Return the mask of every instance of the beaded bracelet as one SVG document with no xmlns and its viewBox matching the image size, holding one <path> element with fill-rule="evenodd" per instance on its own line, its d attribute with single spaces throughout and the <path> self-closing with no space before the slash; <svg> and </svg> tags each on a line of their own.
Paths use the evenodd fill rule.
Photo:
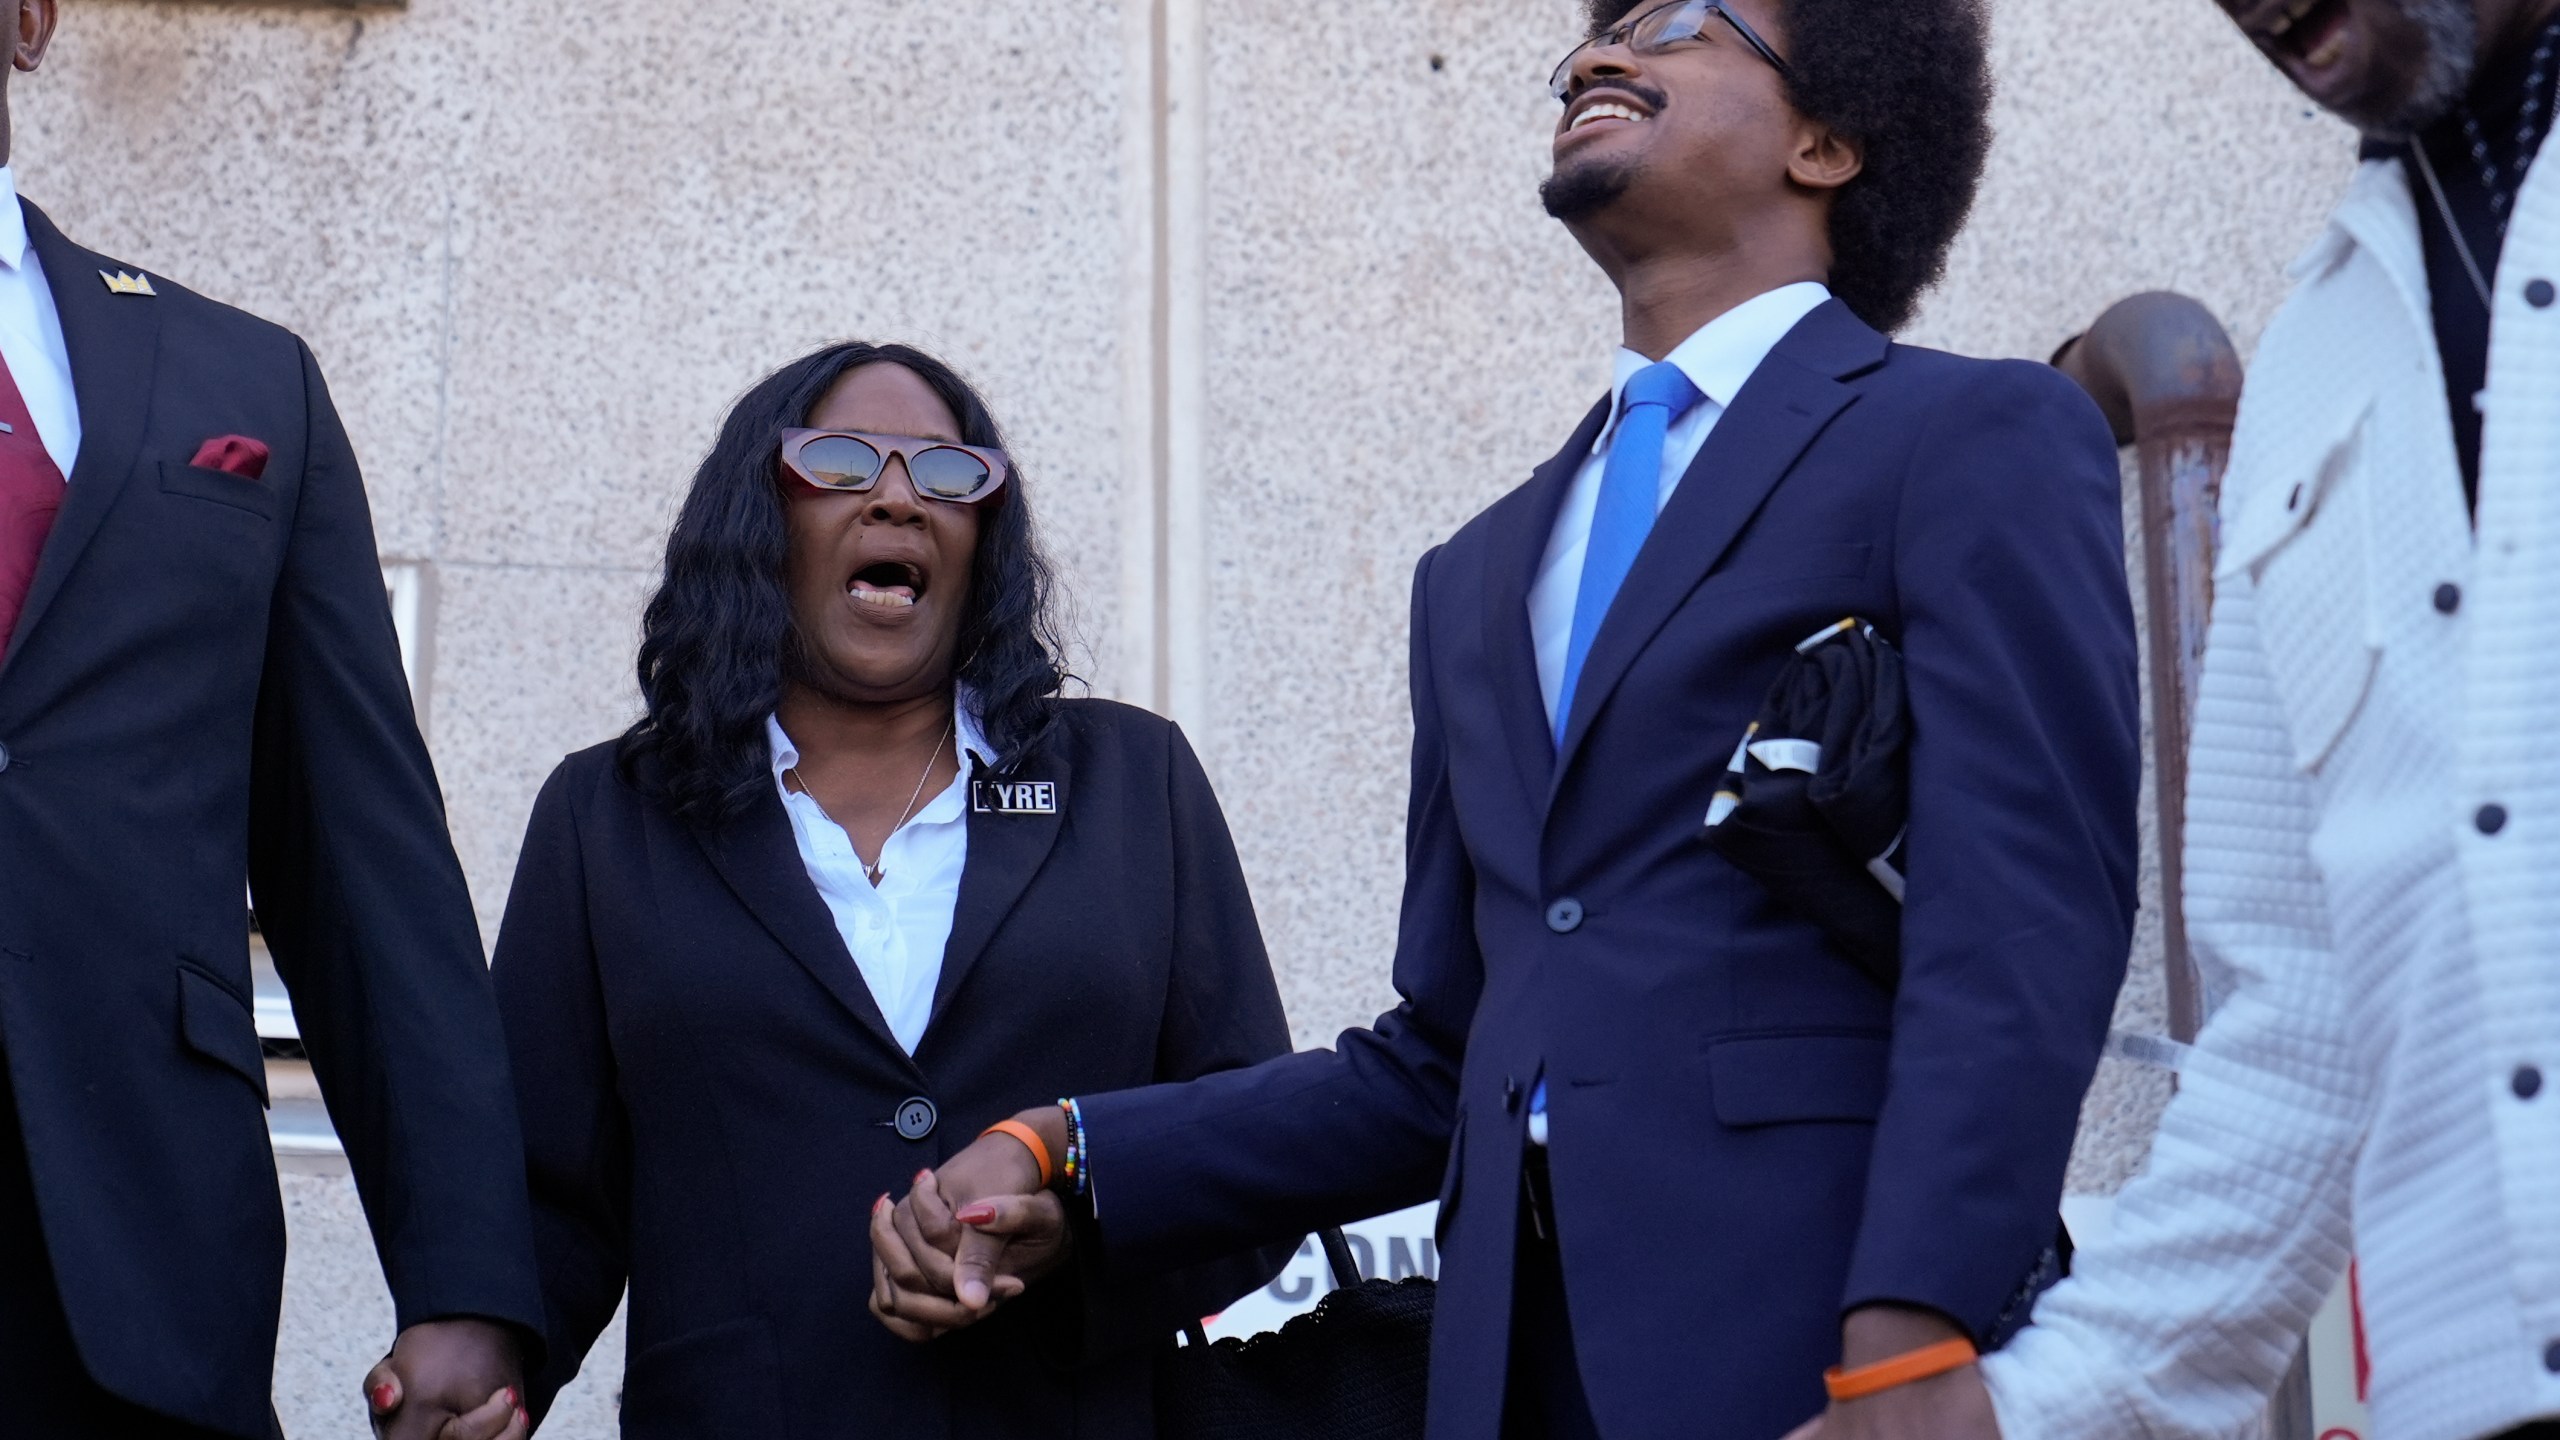
<svg viewBox="0 0 2560 1440">
<path fill-rule="evenodd" d="M 1066 1117 L 1069 1140 L 1061 1172 L 1070 1194 L 1080 1197 L 1087 1193 L 1090 1179 L 1085 1130 L 1078 1103 L 1074 1098 L 1062 1098 L 1057 1102 Z"/>
</svg>

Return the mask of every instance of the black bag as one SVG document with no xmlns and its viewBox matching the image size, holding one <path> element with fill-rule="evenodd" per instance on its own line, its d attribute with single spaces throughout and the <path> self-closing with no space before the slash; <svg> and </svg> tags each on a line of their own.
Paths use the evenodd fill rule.
<svg viewBox="0 0 2560 1440">
<path fill-rule="evenodd" d="M 1310 1313 L 1291 1319 L 1277 1332 L 1210 1343 L 1199 1325 L 1186 1327 L 1187 1345 L 1160 1359 L 1156 1377 L 1157 1430 L 1167 1440 L 1419 1440 L 1423 1426 L 1435 1284 L 1423 1277 L 1364 1281 L 1339 1228 L 1317 1233 L 1337 1286 Z"/>
<path fill-rule="evenodd" d="M 1807 639 L 1781 672 L 1738 747 L 1705 821 L 1708 845 L 1822 929 L 1833 945 L 1890 990 L 1898 979 L 1903 883 L 1902 851 L 1909 806 L 1907 706 L 1901 656 L 1866 623 L 1849 618 Z"/>
</svg>

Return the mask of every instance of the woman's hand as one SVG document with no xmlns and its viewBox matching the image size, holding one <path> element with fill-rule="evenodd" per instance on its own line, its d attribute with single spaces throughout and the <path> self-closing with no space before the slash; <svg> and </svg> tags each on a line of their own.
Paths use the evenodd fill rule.
<svg viewBox="0 0 2560 1440">
<path fill-rule="evenodd" d="M 884 1195 L 872 1211 L 871 1233 L 875 1255 L 872 1311 L 894 1333 L 913 1342 L 926 1341 L 982 1319 L 1066 1259 L 1070 1241 L 1062 1202 L 1041 1187 L 1040 1169 L 1027 1147 L 1008 1135 L 983 1136 L 937 1171 L 922 1175 L 906 1199 L 894 1205 Z M 1053 1155 L 1065 1153 L 1064 1119 L 1053 1106 L 1016 1117 L 1050 1141 Z"/>
<path fill-rule="evenodd" d="M 954 1297 L 953 1256 L 964 1234 L 933 1172 L 921 1172 L 907 1198 L 894 1204 L 883 1194 L 871 1212 L 871 1236 L 874 1252 L 874 1286 L 869 1308 L 893 1334 L 920 1344 L 981 1319 L 994 1308 L 994 1300 L 976 1309 L 961 1305 Z M 1024 1282 L 1014 1279 L 996 1299 L 1019 1294 Z"/>
<path fill-rule="evenodd" d="M 365 1397 L 374 1433 L 385 1440 L 522 1440 L 532 1427 L 520 1397 L 521 1364 L 516 1340 L 505 1326 L 486 1320 L 458 1318 L 419 1323 L 400 1333 L 392 1350 L 365 1376 Z"/>
</svg>

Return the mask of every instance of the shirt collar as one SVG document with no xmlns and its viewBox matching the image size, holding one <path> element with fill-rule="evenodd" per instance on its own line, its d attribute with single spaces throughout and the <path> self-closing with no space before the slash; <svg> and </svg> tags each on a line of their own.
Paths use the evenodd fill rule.
<svg viewBox="0 0 2560 1440">
<path fill-rule="evenodd" d="M 1707 400 L 1726 408 L 1773 348 L 1810 312 L 1832 297 L 1826 286 L 1818 282 L 1797 282 L 1762 293 L 1712 319 L 1675 348 L 1666 359 L 1681 368 Z M 1634 375 L 1655 362 L 1622 346 L 1615 353 L 1610 417 L 1603 437 L 1614 433 L 1624 389 Z"/>
<path fill-rule="evenodd" d="M 996 759 L 977 719 L 975 697 L 963 686 L 955 692 L 954 735 L 961 753 L 964 773 L 974 765 L 991 765 Z M 790 792 L 783 780 L 784 772 L 796 766 L 800 757 L 795 744 L 779 724 L 778 716 L 768 714 L 767 728 L 772 776 L 787 796 Z"/>
<path fill-rule="evenodd" d="M 22 269 L 31 243 L 15 185 L 13 171 L 9 166 L 0 165 L 0 265 L 13 270 Z"/>
</svg>

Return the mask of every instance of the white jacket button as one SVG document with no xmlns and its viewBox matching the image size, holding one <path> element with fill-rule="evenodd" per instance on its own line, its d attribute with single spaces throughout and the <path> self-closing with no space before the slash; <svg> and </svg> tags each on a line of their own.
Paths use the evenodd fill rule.
<svg viewBox="0 0 2560 1440">
<path fill-rule="evenodd" d="M 2503 806 L 2493 803 L 2480 806 L 2475 815 L 2475 824 L 2480 833 L 2491 836 L 2497 835 L 2507 824 L 2509 814 Z"/>
<path fill-rule="evenodd" d="M 2551 281 L 2539 277 L 2528 282 L 2524 288 L 2523 294 L 2528 303 L 2536 308 L 2547 308 L 2553 303 L 2556 296 L 2560 296 Z"/>
<path fill-rule="evenodd" d="M 2462 594 L 2459 586 L 2448 582 L 2436 587 L 2432 599 L 2433 606 L 2440 614 L 2451 615 L 2457 612 L 2460 607 Z"/>
<path fill-rule="evenodd" d="M 2532 1100 L 2542 1088 L 2543 1078 L 2538 1068 L 2530 1065 L 2516 1067 L 2511 1077 L 2511 1088 L 2516 1097 L 2522 1100 Z"/>
</svg>

